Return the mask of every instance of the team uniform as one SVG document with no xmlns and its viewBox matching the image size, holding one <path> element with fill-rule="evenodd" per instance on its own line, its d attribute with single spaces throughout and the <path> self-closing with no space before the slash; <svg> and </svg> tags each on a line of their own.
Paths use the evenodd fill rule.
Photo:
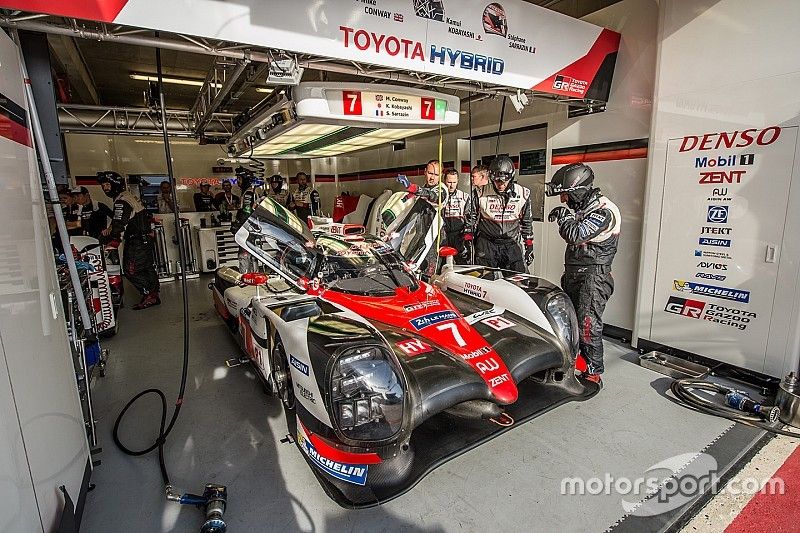
<svg viewBox="0 0 800 533">
<path fill-rule="evenodd" d="M 124 273 L 131 283 L 144 295 L 158 293 L 159 289 L 158 277 L 155 269 L 154 246 L 152 235 L 152 216 L 144 207 L 138 198 L 126 190 L 120 193 L 114 200 L 110 240 L 119 240 L 122 235 L 124 239 L 123 262 Z"/>
<path fill-rule="evenodd" d="M 528 242 L 532 240 L 532 216 L 530 198 L 530 190 L 514 182 L 512 187 L 501 194 L 487 188 L 481 196 L 473 195 L 474 200 L 467 211 L 466 221 L 468 232 L 475 235 L 475 256 L 474 260 L 476 264 L 525 272 L 527 268 L 523 255 L 522 241 Z"/>
<path fill-rule="evenodd" d="M 457 262 L 461 263 L 464 249 L 464 243 L 463 238 L 466 226 L 466 211 L 470 198 L 468 194 L 460 190 L 456 190 L 448 196 L 447 200 L 443 206 L 442 213 L 444 224 L 444 228 L 447 245 L 456 249 L 458 253 L 456 257 Z"/>
<path fill-rule="evenodd" d="M 319 211 L 320 199 L 318 191 L 308 186 L 302 189 L 298 189 L 291 193 L 291 203 L 290 208 L 294 210 L 296 215 L 301 221 L 305 223 L 310 215 L 316 215 Z"/>
<path fill-rule="evenodd" d="M 108 220 L 114 218 L 114 213 L 107 205 L 100 202 L 91 202 L 79 207 L 78 215 L 81 221 L 81 227 L 84 234 L 100 240 L 102 231 L 108 227 Z"/>
</svg>

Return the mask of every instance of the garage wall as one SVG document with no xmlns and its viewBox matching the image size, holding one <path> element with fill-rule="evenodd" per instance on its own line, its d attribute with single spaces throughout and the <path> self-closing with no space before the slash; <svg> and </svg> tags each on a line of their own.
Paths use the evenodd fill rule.
<svg viewBox="0 0 800 533">
<path fill-rule="evenodd" d="M 654 303 L 654 288 L 668 139 L 714 132 L 724 132 L 777 125 L 783 127 L 797 125 L 800 112 L 800 94 L 797 89 L 800 84 L 800 36 L 796 27 L 800 17 L 800 3 L 771 1 L 754 4 L 745 0 L 667 0 L 660 3 L 658 39 L 659 53 L 645 211 L 644 242 L 641 264 L 634 340 L 649 337 Z M 800 221 L 796 210 L 790 209 L 784 232 L 773 315 L 767 352 L 766 374 L 779 375 L 797 367 L 797 355 L 800 350 L 800 329 L 798 325 L 798 265 L 800 261 L 800 242 L 795 238 L 785 238 L 800 232 Z M 800 205 L 800 187 L 793 183 L 790 190 L 789 206 Z M 783 224 L 783 213 L 775 213 L 774 219 L 763 222 L 770 224 Z M 800 175 L 795 157 L 794 180 Z M 763 194 L 770 194 L 768 183 Z M 655 302 L 663 309 L 664 302 Z"/>
<path fill-rule="evenodd" d="M 644 192 L 647 169 L 646 151 L 625 152 L 626 141 L 641 139 L 645 146 L 649 136 L 655 71 L 658 7 L 656 1 L 626 0 L 587 16 L 584 20 L 618 31 L 622 36 L 609 101 L 605 112 L 568 120 L 564 109 L 548 121 L 548 163 L 547 176 L 551 176 L 561 165 L 552 165 L 554 152 L 580 152 L 583 146 L 598 149 L 597 145 L 607 143 L 600 161 L 587 161 L 595 172 L 596 184 L 619 208 L 623 218 L 619 249 L 613 265 L 615 284 L 615 293 L 609 302 L 604 318 L 607 324 L 629 330 L 633 329 L 636 288 L 635 280 L 638 276 Z M 565 244 L 558 234 L 556 224 L 546 224 L 543 234 L 544 263 L 541 275 L 557 282 L 563 272 L 563 257 Z M 560 203 L 558 198 L 545 198 L 545 214 Z"/>
</svg>

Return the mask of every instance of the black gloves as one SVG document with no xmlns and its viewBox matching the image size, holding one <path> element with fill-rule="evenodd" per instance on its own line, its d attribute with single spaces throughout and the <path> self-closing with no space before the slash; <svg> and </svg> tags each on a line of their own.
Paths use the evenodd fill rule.
<svg viewBox="0 0 800 533">
<path fill-rule="evenodd" d="M 563 221 L 569 218 L 574 218 L 574 215 L 566 207 L 562 206 L 558 206 L 551 210 L 548 216 L 548 222 L 557 222 L 560 226 Z"/>
<path fill-rule="evenodd" d="M 524 257 L 526 265 L 529 266 L 534 262 L 534 256 L 533 239 L 528 237 L 525 241 L 525 255 Z"/>
</svg>

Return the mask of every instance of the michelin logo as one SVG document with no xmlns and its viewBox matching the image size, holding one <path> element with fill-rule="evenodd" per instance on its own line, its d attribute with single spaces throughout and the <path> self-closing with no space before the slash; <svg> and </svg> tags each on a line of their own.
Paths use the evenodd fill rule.
<svg viewBox="0 0 800 533">
<path fill-rule="evenodd" d="M 431 313 L 412 319 L 410 322 L 413 327 L 418 331 L 431 325 L 450 320 L 454 320 L 458 318 L 458 315 L 452 311 L 443 311 L 439 312 Z"/>
<path fill-rule="evenodd" d="M 302 429 L 298 429 L 298 439 L 301 448 L 311 460 L 316 465 L 326 473 L 335 478 L 350 483 L 363 486 L 367 483 L 368 465 L 354 465 L 337 462 L 322 456 L 305 436 Z"/>
<path fill-rule="evenodd" d="M 679 280 L 674 280 L 674 290 L 682 292 L 688 292 L 694 294 L 729 300 L 741 303 L 749 303 L 749 299 L 750 295 L 749 291 L 720 287 Z"/>
</svg>

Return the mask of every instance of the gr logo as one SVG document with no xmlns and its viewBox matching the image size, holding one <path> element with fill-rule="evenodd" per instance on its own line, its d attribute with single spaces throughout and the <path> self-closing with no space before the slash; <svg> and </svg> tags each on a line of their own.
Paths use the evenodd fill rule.
<svg viewBox="0 0 800 533">
<path fill-rule="evenodd" d="M 719 223 L 719 224 L 728 222 L 728 214 L 729 210 L 728 206 L 714 205 L 708 206 L 707 217 L 707 222 L 712 223 Z"/>
<path fill-rule="evenodd" d="M 677 314 L 691 318 L 700 319 L 705 306 L 705 302 L 672 296 L 670 296 L 664 310 L 670 313 Z"/>
</svg>

